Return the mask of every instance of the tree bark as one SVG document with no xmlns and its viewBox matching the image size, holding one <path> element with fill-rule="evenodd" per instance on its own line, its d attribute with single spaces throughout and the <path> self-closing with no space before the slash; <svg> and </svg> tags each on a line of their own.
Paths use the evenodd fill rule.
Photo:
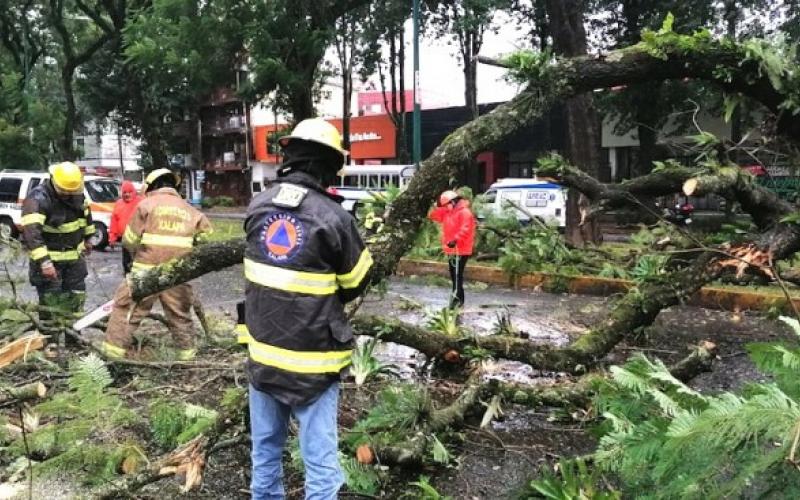
<svg viewBox="0 0 800 500">
<path fill-rule="evenodd" d="M 642 82 L 691 77 L 715 83 L 727 90 L 737 91 L 761 102 L 768 109 L 777 115 L 786 95 L 775 89 L 755 64 L 743 63 L 744 53 L 739 46 L 712 44 L 700 50 L 688 52 L 677 49 L 666 49 L 666 59 L 656 58 L 635 48 L 612 52 L 602 58 L 580 57 L 563 60 L 549 67 L 549 78 L 531 83 L 528 88 L 510 101 L 460 128 L 447 137 L 425 161 L 406 189 L 393 204 L 385 221 L 384 229 L 370 246 L 375 260 L 372 276 L 374 283 L 393 273 L 398 261 L 413 244 L 418 229 L 435 197 L 449 186 L 451 178 L 458 178 L 465 162 L 541 116 L 557 101 L 589 90 Z M 181 279 L 193 279 L 205 272 L 215 271 L 240 262 L 242 253 L 220 254 L 218 261 L 199 264 L 193 254 L 202 250 L 196 248 L 182 265 L 192 267 L 190 272 L 174 272 L 172 263 L 164 269 L 165 277 L 157 278 L 163 268 L 148 270 L 148 287 L 134 286 L 134 295 L 140 298 L 179 284 Z M 800 144 L 800 120 L 788 120 L 785 112 L 778 121 L 778 132 L 796 144 Z M 481 62 L 501 64 L 482 57 Z"/>
<path fill-rule="evenodd" d="M 46 395 L 47 389 L 43 383 L 39 382 L 34 382 L 18 387 L 8 386 L 4 384 L 0 384 L 0 405 L 16 404 L 42 398 Z"/>
<path fill-rule="evenodd" d="M 591 93 L 577 95 L 568 100 L 564 109 L 567 139 L 567 158 L 593 177 L 597 177 L 600 151 L 600 129 L 599 120 L 593 106 Z M 553 47 L 557 54 L 569 57 L 581 56 L 587 53 L 586 33 L 583 25 L 584 19 L 584 0 L 547 0 L 547 10 L 550 21 L 550 30 L 553 36 Z M 599 226 L 593 217 L 586 218 L 582 216 L 579 196 L 575 192 L 568 194 L 566 212 L 566 238 L 577 248 L 589 243 L 599 243 L 601 239 Z"/>
</svg>

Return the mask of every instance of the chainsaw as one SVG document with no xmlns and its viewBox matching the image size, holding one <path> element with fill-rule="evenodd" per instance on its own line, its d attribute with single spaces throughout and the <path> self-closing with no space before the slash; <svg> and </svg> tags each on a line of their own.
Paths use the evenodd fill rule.
<svg viewBox="0 0 800 500">
<path fill-rule="evenodd" d="M 110 315 L 114 306 L 114 300 L 112 299 L 95 309 L 78 320 L 74 323 L 72 328 L 77 331 L 79 331 L 90 326 L 95 323 Z"/>
</svg>

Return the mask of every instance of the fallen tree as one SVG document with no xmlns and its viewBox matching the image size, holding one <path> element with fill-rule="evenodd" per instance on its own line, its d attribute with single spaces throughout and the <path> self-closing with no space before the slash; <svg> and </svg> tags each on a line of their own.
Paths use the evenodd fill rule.
<svg viewBox="0 0 800 500">
<path fill-rule="evenodd" d="M 605 379 L 605 375 L 597 373 L 586 375 L 574 381 L 563 382 L 552 385 L 537 385 L 527 386 L 503 383 L 493 380 L 483 380 L 481 370 L 477 369 L 468 379 L 456 400 L 448 406 L 430 412 L 423 427 L 419 429 L 405 442 L 388 445 L 383 444 L 375 445 L 372 451 L 378 462 L 387 465 L 397 465 L 403 467 L 419 467 L 424 461 L 426 452 L 430 444 L 430 436 L 449 428 L 454 429 L 459 428 L 470 410 L 479 407 L 479 403 L 499 394 L 506 402 L 522 403 L 528 406 L 567 406 L 580 407 L 588 404 L 598 383 Z M 716 354 L 716 346 L 709 342 L 703 342 L 686 357 L 670 368 L 670 373 L 679 380 L 687 382 L 699 374 L 710 370 L 712 361 Z"/>
<path fill-rule="evenodd" d="M 422 164 L 406 189 L 392 205 L 383 229 L 370 246 L 376 261 L 372 275 L 375 282 L 392 273 L 403 254 L 412 246 L 417 231 L 435 195 L 448 187 L 477 153 L 486 150 L 542 116 L 557 102 L 595 89 L 653 81 L 692 78 L 704 80 L 717 85 L 729 92 L 740 93 L 761 103 L 776 116 L 776 131 L 796 144 L 800 142 L 800 121 L 783 109 L 798 87 L 790 70 L 777 74 L 768 68 L 767 63 L 754 57 L 745 44 L 696 35 L 684 36 L 668 31 L 648 42 L 599 56 L 577 57 L 553 61 L 542 55 L 517 56 L 494 62 L 515 70 L 529 85 L 518 96 L 489 113 L 466 124 L 448 136 Z M 244 246 L 240 240 L 199 247 L 185 258 L 154 268 L 133 279 L 131 285 L 133 297 L 137 300 L 210 272 L 241 263 Z M 649 190 L 644 181 L 633 181 L 627 190 L 640 189 L 643 195 Z M 615 203 L 623 200 L 614 196 L 620 192 L 610 187 L 604 196 Z M 686 180 L 667 175 L 681 185 Z"/>
</svg>

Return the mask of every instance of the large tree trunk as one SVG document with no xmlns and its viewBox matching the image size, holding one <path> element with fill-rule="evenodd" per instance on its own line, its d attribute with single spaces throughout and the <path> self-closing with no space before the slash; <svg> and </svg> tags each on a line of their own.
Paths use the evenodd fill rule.
<svg viewBox="0 0 800 500">
<path fill-rule="evenodd" d="M 462 54 L 463 62 L 464 66 L 463 70 L 465 82 L 465 106 L 469 109 L 473 120 L 479 117 L 479 111 L 477 97 L 477 66 L 478 62 L 475 58 L 480 50 L 479 34 L 473 31 L 467 30 L 464 34 Z"/>
<path fill-rule="evenodd" d="M 567 155 L 571 162 L 579 166 L 595 178 L 599 167 L 600 143 L 600 124 L 593 106 L 591 94 L 587 93 L 570 98 L 564 107 L 567 138 Z M 553 36 L 554 50 L 558 54 L 570 57 L 585 55 L 587 51 L 586 33 L 583 25 L 584 19 L 584 2 L 580 0 L 547 0 L 547 10 L 550 20 L 550 30 Z M 574 192 L 568 195 L 566 214 L 566 237 L 574 246 L 582 246 L 588 243 L 599 243 L 601 239 L 600 229 L 595 219 L 582 217 L 579 196 Z"/>
<path fill-rule="evenodd" d="M 664 59 L 654 57 L 642 51 L 631 48 L 610 53 L 603 58 L 581 57 L 562 61 L 548 68 L 549 77 L 542 81 L 533 81 L 527 89 L 507 103 L 456 130 L 441 143 L 430 157 L 423 162 L 419 171 L 411 180 L 407 189 L 393 204 L 385 222 L 384 230 L 377 235 L 371 247 L 375 260 L 372 277 L 375 282 L 393 273 L 398 261 L 413 244 L 419 227 L 435 197 L 460 175 L 463 163 L 540 117 L 557 101 L 592 89 L 670 79 L 697 78 L 717 84 L 727 90 L 740 92 L 759 101 L 769 110 L 777 115 L 786 96 L 780 91 L 775 89 L 754 63 L 741 63 L 745 56 L 738 46 L 712 44 L 697 51 L 668 50 Z M 214 261 L 205 262 L 201 267 L 191 255 L 181 262 L 148 271 L 142 279 L 152 286 L 133 286 L 134 295 L 139 298 L 163 290 L 188 279 L 241 262 L 241 253 L 223 254 Z M 800 120 L 787 118 L 787 112 L 777 122 L 777 132 L 800 145 Z M 193 255 L 206 250 L 196 249 Z"/>
<path fill-rule="evenodd" d="M 76 125 L 77 117 L 73 86 L 74 67 L 69 62 L 62 70 L 62 74 L 61 78 L 66 104 L 65 108 L 64 125 L 61 141 L 60 154 L 64 160 L 73 160 L 77 158 L 77 153 L 74 147 L 73 135 Z"/>
</svg>

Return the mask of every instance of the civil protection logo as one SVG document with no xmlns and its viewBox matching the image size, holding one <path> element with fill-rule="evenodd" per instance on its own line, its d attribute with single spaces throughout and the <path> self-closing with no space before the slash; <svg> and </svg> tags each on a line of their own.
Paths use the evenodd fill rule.
<svg viewBox="0 0 800 500">
<path fill-rule="evenodd" d="M 296 217 L 291 214 L 283 212 L 268 215 L 263 225 L 261 236 L 262 250 L 267 258 L 274 262 L 285 262 L 291 259 L 303 245 L 304 241 L 304 232 L 302 224 Z"/>
</svg>

